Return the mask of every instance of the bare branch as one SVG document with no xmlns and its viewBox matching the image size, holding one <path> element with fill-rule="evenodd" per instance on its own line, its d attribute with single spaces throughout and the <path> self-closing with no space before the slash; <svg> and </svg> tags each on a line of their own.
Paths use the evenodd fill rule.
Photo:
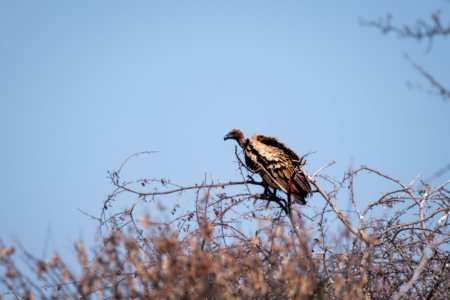
<svg viewBox="0 0 450 300">
<path fill-rule="evenodd" d="M 314 173 L 311 177 L 312 178 L 314 178 L 319 172 L 332 165 L 338 162 L 334 161 L 322 167 Z"/>
</svg>

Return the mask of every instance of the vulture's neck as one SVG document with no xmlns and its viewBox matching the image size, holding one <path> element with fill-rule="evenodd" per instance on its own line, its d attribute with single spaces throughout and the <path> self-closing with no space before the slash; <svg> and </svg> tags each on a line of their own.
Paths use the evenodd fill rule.
<svg viewBox="0 0 450 300">
<path fill-rule="evenodd" d="M 241 138 L 237 140 L 237 141 L 241 148 L 245 149 L 246 145 L 247 145 L 248 139 L 247 139 L 244 137 Z"/>
</svg>

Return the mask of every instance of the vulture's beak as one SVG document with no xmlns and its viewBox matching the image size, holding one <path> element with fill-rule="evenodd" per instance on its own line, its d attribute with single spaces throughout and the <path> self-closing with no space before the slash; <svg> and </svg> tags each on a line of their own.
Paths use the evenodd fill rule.
<svg viewBox="0 0 450 300">
<path fill-rule="evenodd" d="M 224 136 L 224 141 L 231 138 L 229 134 L 228 134 Z"/>
</svg>

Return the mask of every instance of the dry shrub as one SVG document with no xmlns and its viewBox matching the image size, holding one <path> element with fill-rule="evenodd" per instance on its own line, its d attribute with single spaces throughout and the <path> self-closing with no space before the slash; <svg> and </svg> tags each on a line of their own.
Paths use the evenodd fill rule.
<svg viewBox="0 0 450 300">
<path fill-rule="evenodd" d="M 449 182 L 434 188 L 424 183 L 414 189 L 414 180 L 409 186 L 380 172 L 365 167 L 346 173 L 340 182 L 317 172 L 310 176 L 300 167 L 315 188 L 314 202 L 318 207 L 292 205 L 288 198 L 270 202 L 261 195 L 250 192 L 250 186 L 262 184 L 244 176 L 245 169 L 241 169 L 243 181 L 223 183 L 206 181 L 191 187 L 178 186 L 165 179 L 142 179 L 125 182 L 119 179 L 123 164 L 119 171 L 109 173 L 115 189 L 105 202 L 102 216 L 97 219 L 101 228 L 108 229 L 97 253 L 89 256 L 84 244 L 76 242 L 77 260 L 83 272 L 75 273 L 57 255 L 45 261 L 35 258 L 24 249 L 20 249 L 32 271 L 22 272 L 16 266 L 14 246 L 1 246 L 0 270 L 3 275 L 0 279 L 6 289 L 3 296 L 19 299 L 110 299 L 373 299 L 445 299 L 450 297 L 448 236 L 449 192 L 445 187 Z M 362 210 L 358 206 L 354 191 L 354 177 L 363 171 L 398 185 Z M 178 212 L 178 200 L 174 201 L 173 218 L 168 221 L 152 219 L 134 209 L 141 202 L 152 205 L 164 215 L 163 207 L 154 201 L 163 194 L 178 194 L 177 199 L 189 192 L 193 193 L 193 210 Z M 106 210 L 115 198 L 136 193 L 137 198 L 130 208 L 106 217 Z M 347 190 L 353 210 L 342 212 L 336 204 L 340 190 Z M 260 222 L 255 234 L 247 235 L 239 228 L 256 219 Z M 165 189 L 145 193 L 137 189 L 157 183 Z M 389 212 L 391 217 L 368 215 L 378 207 Z M 278 207 L 284 203 L 290 208 L 288 216 Z M 225 193 L 230 187 L 239 188 L 236 193 Z M 341 222 L 342 229 L 335 230 L 337 222 Z M 222 192 L 212 196 L 214 188 Z M 330 191 L 318 184 L 319 179 Z M 30 274 L 37 274 L 37 279 L 31 279 Z M 352 221 L 351 216 L 357 216 L 357 221 Z"/>
</svg>

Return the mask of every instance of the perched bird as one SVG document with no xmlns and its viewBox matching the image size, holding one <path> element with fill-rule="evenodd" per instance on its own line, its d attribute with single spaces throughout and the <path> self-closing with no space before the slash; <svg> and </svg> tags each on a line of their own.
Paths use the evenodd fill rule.
<svg viewBox="0 0 450 300">
<path fill-rule="evenodd" d="M 263 183 L 266 187 L 269 186 L 273 188 L 275 194 L 277 189 L 281 189 L 286 193 L 290 193 L 292 198 L 300 204 L 306 204 L 305 198 L 313 193 L 307 179 L 303 174 L 296 171 L 296 166 L 300 163 L 301 159 L 295 152 L 282 143 L 278 142 L 278 139 L 257 134 L 254 134 L 251 139 L 247 139 L 241 129 L 232 129 L 224 138 L 224 140 L 231 139 L 235 139 L 243 150 L 245 157 L 245 163 L 249 169 L 257 173 L 262 177 Z"/>
</svg>

